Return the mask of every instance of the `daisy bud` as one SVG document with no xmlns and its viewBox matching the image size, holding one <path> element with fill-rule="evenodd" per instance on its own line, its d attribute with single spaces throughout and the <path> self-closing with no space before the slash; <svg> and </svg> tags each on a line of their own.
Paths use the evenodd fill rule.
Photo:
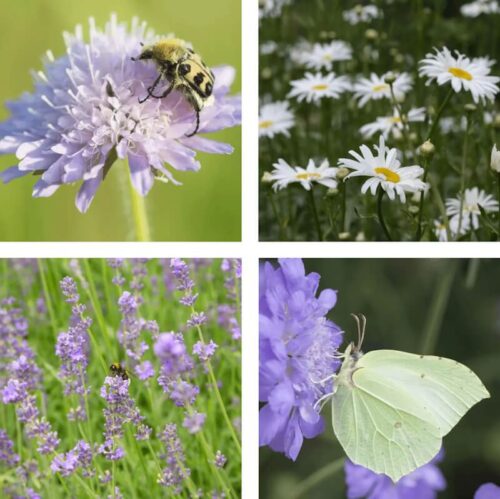
<svg viewBox="0 0 500 499">
<path fill-rule="evenodd" d="M 404 61 L 404 56 L 401 54 L 397 54 L 394 59 L 394 61 L 398 64 L 402 64 Z"/>
<path fill-rule="evenodd" d="M 344 167 L 340 167 L 342 168 L 339 168 L 336 175 L 339 180 L 343 180 L 349 173 L 350 172 L 348 168 Z"/>
<path fill-rule="evenodd" d="M 340 241 L 346 241 L 351 239 L 351 233 L 349 232 L 340 232 L 338 236 Z"/>
<path fill-rule="evenodd" d="M 494 145 L 491 152 L 491 168 L 498 173 L 500 173 L 500 151 L 496 149 L 496 144 L 494 144 Z"/>
<path fill-rule="evenodd" d="M 420 210 L 419 206 L 414 205 L 410 205 L 408 208 L 408 210 L 411 214 L 416 215 L 418 214 Z"/>
<path fill-rule="evenodd" d="M 477 110 L 477 106 L 471 103 L 469 103 L 465 105 L 464 108 L 467 113 L 473 113 Z"/>
<path fill-rule="evenodd" d="M 339 191 L 338 190 L 337 188 L 329 188 L 326 193 L 326 196 L 329 197 L 333 197 L 337 195 Z"/>
<path fill-rule="evenodd" d="M 261 182 L 264 184 L 268 184 L 272 182 L 273 180 L 273 178 L 270 172 L 264 172 L 263 176 L 262 174 Z"/>
<path fill-rule="evenodd" d="M 393 84 L 396 80 L 396 78 L 397 78 L 395 74 L 391 72 L 387 73 L 384 79 L 385 83 L 389 84 L 389 85 Z"/>
<path fill-rule="evenodd" d="M 497 114 L 494 119 L 493 123 L 492 124 L 493 128 L 500 129 L 500 114 Z"/>
<path fill-rule="evenodd" d="M 427 140 L 420 146 L 418 150 L 420 155 L 427 158 L 431 158 L 433 155 L 435 151 L 435 147 L 431 141 Z"/>
<path fill-rule="evenodd" d="M 266 67 L 262 69 L 261 73 L 261 77 L 264 79 L 270 79 L 272 76 L 272 70 L 268 67 Z"/>
<path fill-rule="evenodd" d="M 365 31 L 365 38 L 369 40 L 375 40 L 377 39 L 379 35 L 377 31 L 373 29 L 369 29 Z"/>
<path fill-rule="evenodd" d="M 360 231 L 356 236 L 355 240 L 358 242 L 364 242 L 366 239 L 364 232 Z"/>
</svg>

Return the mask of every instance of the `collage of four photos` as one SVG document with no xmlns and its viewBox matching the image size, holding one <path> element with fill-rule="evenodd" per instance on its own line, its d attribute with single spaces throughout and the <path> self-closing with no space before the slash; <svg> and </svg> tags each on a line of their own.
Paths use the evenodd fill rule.
<svg viewBox="0 0 500 499">
<path fill-rule="evenodd" d="M 496 0 L 188 0 L 110 0 L 68 4 L 62 0 L 5 1 L 0 25 L 5 73 L 0 86 L 0 497 L 15 499 L 131 498 L 287 499 L 500 499 L 500 36 L 500 3 Z"/>
</svg>

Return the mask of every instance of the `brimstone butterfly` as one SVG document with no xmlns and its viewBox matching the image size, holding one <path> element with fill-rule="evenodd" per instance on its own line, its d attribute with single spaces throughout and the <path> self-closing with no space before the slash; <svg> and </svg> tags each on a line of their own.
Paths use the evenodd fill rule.
<svg viewBox="0 0 500 499">
<path fill-rule="evenodd" d="M 377 350 L 364 354 L 360 351 L 366 319 L 360 315 L 364 326 L 360 328 L 358 345 L 350 344 L 346 349 L 342 366 L 335 380 L 335 385 L 332 397 L 332 421 L 334 432 L 350 460 L 371 470 L 389 476 L 394 482 L 430 461 L 440 450 L 443 438 L 459 421 L 471 407 L 481 400 L 490 396 L 480 379 L 467 367 L 453 360 L 435 356 L 419 355 L 391 350 Z"/>
</svg>

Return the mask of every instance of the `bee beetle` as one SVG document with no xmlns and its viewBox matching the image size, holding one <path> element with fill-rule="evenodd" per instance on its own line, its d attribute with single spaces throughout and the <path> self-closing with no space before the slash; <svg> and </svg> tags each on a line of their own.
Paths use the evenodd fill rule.
<svg viewBox="0 0 500 499">
<path fill-rule="evenodd" d="M 155 62 L 160 74 L 149 88 L 148 86 L 146 97 L 138 100 L 141 104 L 151 97 L 160 99 L 166 97 L 174 90 L 180 91 L 193 108 L 196 114 L 196 129 L 185 137 L 190 137 L 196 134 L 200 125 L 200 112 L 209 101 L 213 91 L 214 81 L 214 75 L 201 58 L 184 40 L 173 38 L 167 38 L 159 41 L 152 45 L 144 47 L 140 55 L 136 58 L 132 57 L 133 61 L 150 59 Z M 153 93 L 163 76 L 170 82 L 170 86 L 159 96 Z"/>
<path fill-rule="evenodd" d="M 119 363 L 112 363 L 110 366 L 110 373 L 111 375 L 116 377 L 118 376 L 125 380 L 129 379 L 129 374 L 127 370 Z"/>
</svg>

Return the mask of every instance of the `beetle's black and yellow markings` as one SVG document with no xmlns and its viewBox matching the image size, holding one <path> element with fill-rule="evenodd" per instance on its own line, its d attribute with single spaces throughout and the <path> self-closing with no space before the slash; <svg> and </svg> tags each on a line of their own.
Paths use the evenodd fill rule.
<svg viewBox="0 0 500 499">
<path fill-rule="evenodd" d="M 159 74 L 151 86 L 147 88 L 147 96 L 139 100 L 140 104 L 151 98 L 166 98 L 174 88 L 181 92 L 193 108 L 196 114 L 196 129 L 185 136 L 190 137 L 196 134 L 200 125 L 200 112 L 212 95 L 214 84 L 214 76 L 212 72 L 205 64 L 201 58 L 185 41 L 178 39 L 164 39 L 149 47 L 145 47 L 138 58 L 131 58 L 135 60 L 153 59 L 159 68 Z M 163 77 L 170 82 L 170 86 L 160 95 L 155 95 L 154 91 Z"/>
</svg>

